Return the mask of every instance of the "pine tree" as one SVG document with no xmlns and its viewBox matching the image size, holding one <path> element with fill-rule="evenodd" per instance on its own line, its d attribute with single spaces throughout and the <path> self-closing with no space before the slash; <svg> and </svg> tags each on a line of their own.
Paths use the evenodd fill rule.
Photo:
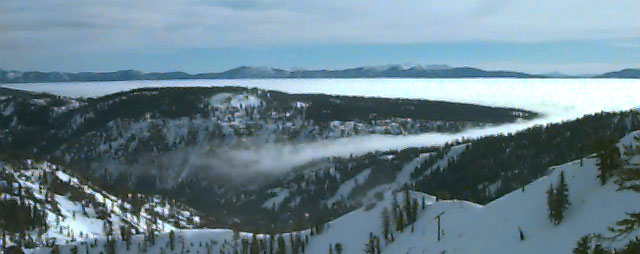
<svg viewBox="0 0 640 254">
<path fill-rule="evenodd" d="M 403 232 L 405 226 L 405 222 L 404 215 L 400 212 L 398 212 L 398 214 L 396 224 L 396 231 L 401 232 Z"/>
<path fill-rule="evenodd" d="M 613 139 L 609 138 L 602 138 L 594 142 L 594 148 L 597 152 L 597 157 L 598 161 L 597 164 L 599 172 L 598 173 L 598 177 L 600 180 L 602 185 L 606 184 L 613 171 L 621 167 L 620 152 Z"/>
<path fill-rule="evenodd" d="M 586 235 L 582 237 L 581 237 L 577 243 L 577 246 L 574 248 L 572 253 L 575 254 L 589 254 L 590 245 L 591 241 L 591 237 L 590 235 Z"/>
<path fill-rule="evenodd" d="M 402 232 L 402 231 L 404 227 L 404 221 L 402 212 L 398 204 L 398 202 L 395 194 L 394 193 L 392 204 L 392 209 L 391 209 L 394 222 L 396 226 L 396 231 Z"/>
<path fill-rule="evenodd" d="M 382 219 L 383 235 L 385 239 L 385 240 L 389 240 L 389 236 L 391 229 L 390 230 L 391 224 L 391 219 L 389 213 L 389 211 L 387 207 L 385 207 L 382 212 L 382 216 L 381 214 Z"/>
<path fill-rule="evenodd" d="M 284 237 L 281 235 L 279 235 L 277 241 L 277 247 L 278 245 L 277 252 L 279 254 L 286 254 L 286 245 Z"/>
<path fill-rule="evenodd" d="M 547 193 L 547 198 L 548 212 L 549 212 L 548 216 L 550 220 L 550 221 L 555 223 L 554 221 L 556 217 L 555 212 L 556 212 L 555 205 L 556 205 L 555 200 L 555 190 L 552 184 L 550 184 L 550 185 L 546 193 Z"/>
<path fill-rule="evenodd" d="M 564 218 L 564 212 L 568 209 L 570 205 L 569 197 L 569 193 L 568 187 L 566 183 L 563 170 L 560 174 L 560 179 L 556 187 L 550 185 L 547 191 L 547 203 L 549 211 L 549 217 L 550 221 L 556 225 L 560 224 Z"/>
<path fill-rule="evenodd" d="M 255 234 L 253 234 L 250 244 L 250 253 L 253 254 L 258 254 L 260 252 L 259 243 L 259 242 Z"/>
<path fill-rule="evenodd" d="M 636 236 L 635 239 L 629 241 L 620 252 L 620 253 L 625 254 L 635 254 L 640 253 L 640 238 Z"/>
<path fill-rule="evenodd" d="M 405 184 L 404 191 L 404 202 L 403 209 L 406 215 L 406 224 L 410 224 L 413 223 L 413 215 L 411 202 L 411 198 L 409 193 L 409 189 L 408 185 Z"/>
<path fill-rule="evenodd" d="M 343 248 L 341 243 L 337 243 L 336 242 L 335 247 L 336 254 L 342 254 Z"/>
<path fill-rule="evenodd" d="M 524 233 L 523 232 L 521 228 L 520 227 L 518 228 L 519 232 L 519 236 L 521 241 L 524 241 L 525 239 Z"/>
<path fill-rule="evenodd" d="M 417 219 L 418 203 L 417 199 L 413 199 L 412 204 L 412 214 L 413 218 L 412 219 L 414 223 Z"/>
<path fill-rule="evenodd" d="M 375 243 L 375 239 L 372 232 L 370 232 L 369 239 L 365 245 L 365 253 L 368 254 L 376 254 Z"/>
<path fill-rule="evenodd" d="M 170 250 L 173 251 L 175 247 L 175 233 L 172 229 L 169 233 L 169 240 Z"/>
<path fill-rule="evenodd" d="M 272 234 L 270 234 L 269 237 L 269 246 L 268 253 L 270 254 L 274 254 L 275 244 L 275 236 Z"/>
<path fill-rule="evenodd" d="M 564 218 L 564 212 L 568 209 L 570 205 L 569 197 L 569 193 L 568 187 L 565 180 L 564 171 L 561 171 L 560 175 L 560 179 L 558 184 L 555 190 L 554 202 L 555 216 L 554 221 L 555 219 L 556 224 L 560 224 Z"/>
<path fill-rule="evenodd" d="M 606 254 L 606 252 L 604 248 L 603 248 L 601 244 L 597 243 L 594 247 L 592 253 L 595 254 Z"/>
<path fill-rule="evenodd" d="M 633 232 L 637 229 L 640 228 L 640 212 L 637 212 L 633 213 L 627 213 L 627 218 L 621 220 L 616 223 L 616 227 L 612 227 L 608 229 L 615 234 L 614 236 L 615 238 L 619 237 L 623 235 L 627 235 Z"/>
</svg>

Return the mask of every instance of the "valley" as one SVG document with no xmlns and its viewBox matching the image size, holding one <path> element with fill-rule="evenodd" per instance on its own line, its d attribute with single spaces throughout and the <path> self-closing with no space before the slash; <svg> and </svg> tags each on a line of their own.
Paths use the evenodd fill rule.
<svg viewBox="0 0 640 254">
<path fill-rule="evenodd" d="M 276 249 L 289 248 L 285 253 L 322 253 L 331 240 L 344 239 L 338 232 L 324 235 L 343 221 L 359 222 L 382 212 L 376 207 L 388 205 L 394 193 L 410 190 L 416 200 L 424 199 L 425 207 L 455 205 L 466 211 L 489 206 L 548 175 L 548 168 L 591 156 L 593 140 L 603 137 L 619 139 L 640 127 L 640 117 L 635 110 L 588 114 L 570 121 L 552 122 L 568 115 L 561 110 L 537 112 L 524 109 L 415 99 L 379 98 L 314 94 L 290 94 L 277 91 L 238 87 L 168 87 L 164 88 L 141 88 L 93 98 L 68 97 L 3 88 L 0 104 L 1 145 L 8 148 L 0 153 L 6 176 L 12 176 L 17 186 L 31 186 L 28 202 L 20 204 L 34 210 L 30 238 L 8 236 L 24 246 L 50 246 L 33 251 L 64 251 L 167 252 L 169 234 L 177 234 L 185 243 L 182 250 L 232 253 L 239 250 L 248 251 L 254 243 Z M 348 232 L 355 237 L 340 247 L 352 250 L 367 241 L 367 232 Z M 413 253 L 409 244 L 396 244 L 386 239 L 381 249 Z M 411 225 L 424 234 L 434 225 L 415 218 Z M 452 244 L 439 245 L 442 251 L 466 253 L 463 247 Z M 277 235 L 287 238 L 284 246 L 276 247 Z M 413 236 L 401 234 L 397 241 L 411 241 Z M 378 225 L 371 229 L 380 242 Z M 42 182 L 44 175 L 60 180 Z M 573 108 L 571 115 L 589 109 Z M 568 237 L 565 244 L 572 245 L 576 240 Z M 14 197 L 23 192 L 10 189 Z M 472 229 L 457 225 L 461 232 Z M 448 203 L 436 200 L 465 200 Z M 94 192 L 110 198 L 94 197 Z M 166 245 L 156 245 L 156 238 Z"/>
<path fill-rule="evenodd" d="M 15 1 L 0 1 L 0 254 L 602 254 L 640 254 L 640 44 L 639 1 L 505 1 L 415 1 L 183 0 L 161 1 Z"/>
</svg>

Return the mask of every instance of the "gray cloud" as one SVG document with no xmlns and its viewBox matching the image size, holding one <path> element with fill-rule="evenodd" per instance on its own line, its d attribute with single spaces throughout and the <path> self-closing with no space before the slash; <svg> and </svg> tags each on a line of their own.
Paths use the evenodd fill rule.
<svg viewBox="0 0 640 254">
<path fill-rule="evenodd" d="M 35 0 L 27 1 L 8 0 L 0 2 L 0 59 L 20 59 L 35 58 L 42 54 L 54 52 L 67 53 L 126 51 L 159 51 L 178 48 L 213 48 L 305 44 L 340 43 L 366 43 L 379 44 L 470 41 L 478 40 L 520 42 L 589 39 L 635 38 L 640 27 L 637 17 L 640 2 L 633 0 L 611 2 L 598 0 L 537 1 L 477 0 L 444 1 L 440 0 L 411 0 L 385 1 L 381 0 L 325 1 L 297 0 L 214 0 L 103 1 L 91 0 Z"/>
</svg>

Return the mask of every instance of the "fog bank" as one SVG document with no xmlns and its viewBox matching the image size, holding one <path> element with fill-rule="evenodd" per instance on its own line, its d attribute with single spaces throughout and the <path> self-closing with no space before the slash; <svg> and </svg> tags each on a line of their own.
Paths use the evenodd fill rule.
<svg viewBox="0 0 640 254">
<path fill-rule="evenodd" d="M 225 164 L 229 171 L 241 170 L 271 172 L 281 172 L 306 163 L 312 160 L 335 156 L 361 155 L 368 152 L 437 145 L 463 138 L 476 138 L 487 135 L 515 132 L 539 124 L 554 123 L 578 118 L 584 115 L 604 111 L 628 110 L 640 106 L 640 83 L 636 80 L 608 79 L 281 79 L 268 79 L 266 80 L 187 80 L 165 81 L 139 81 L 3 85 L 6 87 L 76 97 L 94 97 L 136 88 L 145 87 L 232 86 L 254 87 L 291 93 L 322 93 L 326 94 L 438 100 L 504 107 L 513 107 L 536 111 L 543 114 L 541 118 L 496 126 L 469 130 L 454 134 L 436 133 L 402 136 L 372 135 L 296 144 L 264 144 L 236 149 L 221 150 L 215 154 L 192 156 L 190 162 L 197 165 Z"/>
</svg>

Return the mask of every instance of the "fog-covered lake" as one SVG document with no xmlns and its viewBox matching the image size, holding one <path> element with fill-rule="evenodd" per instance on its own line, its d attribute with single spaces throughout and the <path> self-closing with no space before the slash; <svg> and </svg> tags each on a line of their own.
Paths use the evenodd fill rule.
<svg viewBox="0 0 640 254">
<path fill-rule="evenodd" d="M 312 159 L 330 156 L 346 156 L 350 154 L 361 154 L 374 150 L 385 150 L 439 144 L 465 137 L 471 138 L 500 133 L 506 133 L 521 130 L 537 124 L 543 124 L 573 119 L 595 112 L 625 110 L 640 107 L 640 80 L 608 79 L 267 79 L 265 80 L 189 80 L 100 82 L 31 84 L 17 84 L 3 85 L 6 87 L 74 97 L 95 97 L 126 90 L 145 87 L 236 86 L 276 90 L 291 93 L 320 93 L 327 94 L 439 100 L 479 104 L 491 106 L 514 107 L 532 110 L 544 114 L 542 118 L 530 121 L 508 124 L 481 129 L 473 129 L 454 134 L 431 133 L 405 136 L 394 136 L 376 135 L 346 138 L 303 144 L 291 144 L 257 148 L 250 151 L 239 151 L 243 156 L 252 156 L 278 158 L 284 154 L 294 166 Z"/>
</svg>

